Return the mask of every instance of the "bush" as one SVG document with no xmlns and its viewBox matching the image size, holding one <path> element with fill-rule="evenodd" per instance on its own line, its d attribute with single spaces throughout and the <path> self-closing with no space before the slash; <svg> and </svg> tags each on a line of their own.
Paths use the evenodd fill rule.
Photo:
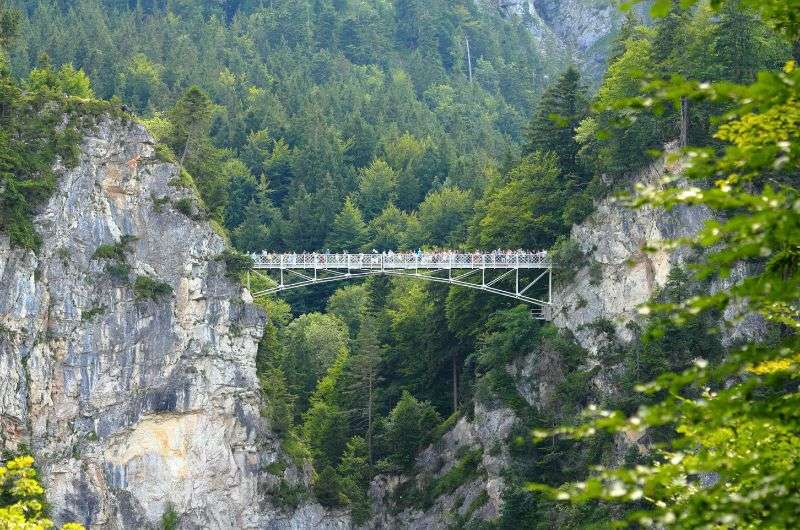
<svg viewBox="0 0 800 530">
<path fill-rule="evenodd" d="M 132 235 L 123 235 L 118 242 L 111 244 L 102 244 L 96 249 L 93 255 L 93 259 L 105 259 L 123 262 L 126 260 L 126 254 L 129 244 L 137 240 L 137 237 Z"/>
<path fill-rule="evenodd" d="M 334 468 L 330 466 L 326 466 L 318 476 L 314 484 L 314 492 L 318 501 L 322 506 L 329 507 L 342 505 L 340 489 L 339 478 Z"/>
<path fill-rule="evenodd" d="M 576 242 L 565 236 L 561 236 L 552 247 L 549 253 L 552 263 L 552 276 L 554 284 L 560 286 L 572 281 L 579 269 L 586 265 L 587 258 Z"/>
<path fill-rule="evenodd" d="M 155 280 L 147 276 L 137 276 L 133 287 L 136 299 L 139 300 L 144 300 L 148 299 L 155 300 L 170 295 L 172 292 L 172 288 L 169 284 Z"/>
<path fill-rule="evenodd" d="M 241 273 L 251 270 L 253 268 L 254 262 L 250 256 L 232 249 L 225 249 L 218 258 L 225 263 L 226 269 L 226 277 L 233 279 L 239 279 Z"/>
<path fill-rule="evenodd" d="M 174 205 L 177 210 L 187 216 L 187 217 L 194 218 L 195 209 L 194 205 L 194 201 L 190 198 L 184 197 L 175 202 Z"/>
<path fill-rule="evenodd" d="M 430 403 L 418 401 L 405 390 L 400 400 L 391 412 L 385 422 L 384 442 L 389 453 L 387 460 L 402 470 L 409 470 L 413 467 L 415 454 L 423 445 L 429 443 L 431 431 L 440 421 L 439 415 Z"/>
<path fill-rule="evenodd" d="M 161 519 L 161 530 L 177 530 L 180 519 L 179 516 L 170 503 L 168 503 L 164 512 Z"/>
<path fill-rule="evenodd" d="M 126 263 L 113 263 L 106 266 L 106 271 L 113 279 L 121 281 L 127 281 L 131 270 L 130 266 Z"/>
<path fill-rule="evenodd" d="M 307 489 L 301 484 L 292 484 L 287 481 L 282 479 L 271 492 L 271 497 L 275 500 L 277 505 L 292 509 L 294 509 L 306 499 L 307 495 Z"/>
<path fill-rule="evenodd" d="M 471 479 L 478 476 L 478 469 L 482 460 L 483 453 L 481 448 L 477 448 L 467 452 L 464 456 L 460 458 L 452 468 L 446 473 L 432 482 L 428 489 L 431 496 L 431 500 L 434 500 L 442 495 L 451 493 Z"/>
</svg>

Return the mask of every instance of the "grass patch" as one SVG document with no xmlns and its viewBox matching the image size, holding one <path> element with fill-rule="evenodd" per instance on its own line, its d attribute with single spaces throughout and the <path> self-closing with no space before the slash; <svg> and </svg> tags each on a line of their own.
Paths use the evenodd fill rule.
<svg viewBox="0 0 800 530">
<path fill-rule="evenodd" d="M 156 300 L 169 295 L 172 293 L 172 287 L 168 284 L 154 279 L 148 276 L 137 276 L 133 287 L 135 296 L 137 300 Z"/>
<path fill-rule="evenodd" d="M 105 305 L 93 306 L 89 311 L 81 312 L 81 320 L 85 322 L 93 319 L 97 316 L 104 314 L 107 309 Z"/>
<path fill-rule="evenodd" d="M 281 477 L 284 473 L 288 466 L 288 464 L 281 460 L 277 460 L 265 466 L 265 470 L 269 473 L 276 476 Z"/>
<path fill-rule="evenodd" d="M 104 259 L 120 261 L 126 261 L 126 253 L 128 250 L 128 245 L 137 240 L 137 237 L 132 235 L 123 235 L 118 242 L 111 244 L 102 244 L 96 249 L 93 255 L 93 259 Z"/>
<path fill-rule="evenodd" d="M 457 410 L 441 423 L 435 427 L 431 434 L 431 439 L 434 443 L 442 438 L 441 437 L 453 428 L 461 417 L 461 410 Z"/>
<path fill-rule="evenodd" d="M 440 496 L 454 492 L 457 488 L 479 475 L 478 469 L 482 460 L 483 452 L 481 448 L 477 448 L 466 452 L 447 473 L 433 480 L 427 490 L 430 494 L 433 501 Z"/>
</svg>

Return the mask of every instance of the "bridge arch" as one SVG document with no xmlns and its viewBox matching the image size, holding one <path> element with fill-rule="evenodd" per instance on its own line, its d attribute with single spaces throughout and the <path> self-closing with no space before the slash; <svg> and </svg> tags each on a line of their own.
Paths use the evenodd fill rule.
<svg viewBox="0 0 800 530">
<path fill-rule="evenodd" d="M 552 303 L 552 264 L 547 252 L 513 251 L 485 253 L 461 253 L 453 251 L 438 252 L 333 254 L 313 253 L 261 253 L 252 255 L 254 264 L 252 272 L 274 284 L 269 287 L 251 291 L 255 298 L 266 295 L 313 285 L 380 275 L 406 277 L 461 286 L 515 299 L 532 305 L 535 317 L 550 320 Z M 544 293 L 537 298 L 532 294 L 535 289 Z M 269 278 L 268 273 L 276 273 L 276 279 Z M 250 278 L 248 273 L 248 289 L 250 286 Z"/>
</svg>

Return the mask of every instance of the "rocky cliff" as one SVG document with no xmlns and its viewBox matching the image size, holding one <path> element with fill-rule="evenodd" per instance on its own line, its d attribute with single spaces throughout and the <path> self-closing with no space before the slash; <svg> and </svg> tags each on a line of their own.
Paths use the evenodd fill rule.
<svg viewBox="0 0 800 530">
<path fill-rule="evenodd" d="M 276 461 L 288 461 L 261 416 L 255 357 L 266 315 L 244 301 L 241 288 L 225 278 L 225 263 L 217 259 L 225 244 L 206 222 L 196 219 L 192 190 L 183 187 L 176 165 L 159 160 L 152 138 L 138 125 L 106 121 L 85 137 L 78 166 L 58 169 L 59 187 L 35 221 L 44 243 L 38 253 L 10 248 L 8 239 L 0 235 L 0 445 L 8 451 L 30 447 L 38 460 L 56 521 L 76 520 L 91 528 L 104 529 L 156 527 L 165 511 L 175 511 L 183 528 L 335 528 L 347 526 L 347 517 L 327 515 L 317 504 L 306 504 L 288 512 L 274 505 L 270 493 L 281 481 L 307 488 L 308 472 L 290 465 L 269 466 Z"/>
<path fill-rule="evenodd" d="M 623 15 L 614 0 L 482 0 L 492 3 L 507 16 L 518 16 L 527 25 L 542 47 L 549 49 L 555 47 L 566 52 L 582 69 L 589 79 L 597 81 L 605 71 L 608 48 L 623 19 Z"/>
</svg>

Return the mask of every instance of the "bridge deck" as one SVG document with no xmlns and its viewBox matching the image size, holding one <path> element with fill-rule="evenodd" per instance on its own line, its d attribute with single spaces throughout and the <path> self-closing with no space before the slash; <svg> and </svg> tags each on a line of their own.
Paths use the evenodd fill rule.
<svg viewBox="0 0 800 530">
<path fill-rule="evenodd" d="M 308 253 L 298 254 L 285 254 L 263 253 L 252 255 L 255 269 L 351 269 L 371 270 L 452 269 L 547 269 L 552 267 L 547 251 L 533 252 L 457 253 L 453 252 L 391 253 L 331 254 Z"/>
</svg>

